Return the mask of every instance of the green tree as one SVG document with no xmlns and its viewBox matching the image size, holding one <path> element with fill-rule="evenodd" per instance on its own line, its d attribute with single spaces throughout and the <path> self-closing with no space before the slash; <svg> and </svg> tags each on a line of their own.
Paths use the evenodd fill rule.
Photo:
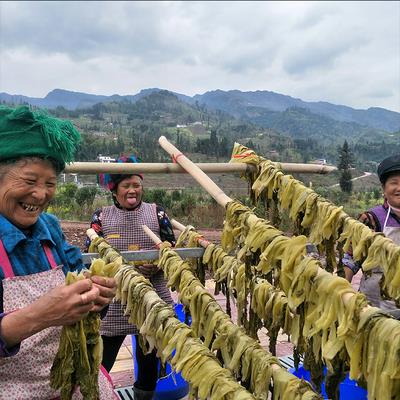
<svg viewBox="0 0 400 400">
<path fill-rule="evenodd" d="M 339 183 L 342 192 L 348 193 L 352 193 L 352 180 L 351 182 L 352 177 L 350 169 L 353 163 L 353 156 L 349 148 L 347 141 L 345 140 L 342 148 L 339 148 L 339 161 L 338 168 L 340 172 L 340 176 Z"/>
<path fill-rule="evenodd" d="M 99 191 L 96 187 L 82 187 L 77 189 L 74 195 L 75 200 L 78 206 L 92 207 L 95 198 Z"/>
<path fill-rule="evenodd" d="M 53 200 L 52 199 L 52 203 L 56 205 L 67 206 L 71 206 L 71 202 L 72 202 L 78 189 L 78 187 L 75 183 L 71 182 L 68 183 L 60 185 L 57 186 L 56 194 Z"/>
<path fill-rule="evenodd" d="M 215 129 L 212 129 L 210 133 L 209 148 L 209 154 L 212 154 L 217 156 L 217 162 L 218 160 L 218 149 L 219 145 L 218 140 L 217 133 Z"/>
</svg>

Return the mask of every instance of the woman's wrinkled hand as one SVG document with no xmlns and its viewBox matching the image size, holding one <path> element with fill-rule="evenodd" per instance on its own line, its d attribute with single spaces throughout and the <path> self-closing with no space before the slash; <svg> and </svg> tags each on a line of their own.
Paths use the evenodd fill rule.
<svg viewBox="0 0 400 400">
<path fill-rule="evenodd" d="M 93 283 L 91 279 L 84 279 L 67 286 L 63 285 L 58 286 L 48 292 L 30 305 L 32 312 L 39 320 L 44 327 L 64 325 L 72 324 L 82 319 L 87 313 L 93 309 L 98 300 L 101 296 L 99 286 Z"/>
<path fill-rule="evenodd" d="M 114 282 L 108 280 L 105 284 L 110 286 L 103 287 L 105 282 L 95 283 L 90 279 L 83 279 L 69 285 L 60 285 L 52 289 L 42 296 L 25 307 L 16 310 L 4 316 L 1 322 L 1 335 L 4 342 L 9 346 L 13 346 L 19 343 L 23 340 L 51 326 L 58 326 L 69 325 L 77 322 L 83 318 L 89 311 L 95 310 L 100 299 L 110 296 L 114 286 Z"/>
<path fill-rule="evenodd" d="M 95 298 L 93 308 L 89 311 L 100 311 L 106 306 L 111 303 L 112 300 L 115 296 L 117 287 L 115 278 L 96 276 L 92 276 L 91 278 L 93 285 L 99 289 L 99 295 Z"/>
</svg>

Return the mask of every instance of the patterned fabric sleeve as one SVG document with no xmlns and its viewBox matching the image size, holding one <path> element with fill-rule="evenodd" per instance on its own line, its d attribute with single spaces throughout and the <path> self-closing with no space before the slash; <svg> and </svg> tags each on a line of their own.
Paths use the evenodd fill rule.
<svg viewBox="0 0 400 400">
<path fill-rule="evenodd" d="M 355 275 L 361 268 L 361 262 L 355 261 L 353 258 L 352 248 L 350 247 L 349 251 L 344 254 L 342 261 L 344 266 L 348 267 Z M 379 231 L 380 229 L 378 225 L 379 223 L 374 216 L 374 215 L 368 212 L 364 212 L 359 215 L 358 220 L 367 226 L 374 231 Z"/>
<path fill-rule="evenodd" d="M 102 209 L 100 208 L 95 211 L 92 216 L 92 219 L 90 224 L 90 228 L 94 229 L 97 234 L 101 237 L 103 237 L 102 224 Z M 85 243 L 85 252 L 87 253 L 91 242 L 89 238 L 90 237 L 87 237 Z"/>
<path fill-rule="evenodd" d="M 173 230 L 172 225 L 165 211 L 161 206 L 157 205 L 157 216 L 159 224 L 160 230 L 160 239 L 163 241 L 168 241 L 174 246 L 176 242 L 175 236 Z"/>
</svg>

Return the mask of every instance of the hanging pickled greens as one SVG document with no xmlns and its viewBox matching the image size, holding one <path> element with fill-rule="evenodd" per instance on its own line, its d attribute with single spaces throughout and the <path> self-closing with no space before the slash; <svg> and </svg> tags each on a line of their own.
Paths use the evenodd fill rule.
<svg viewBox="0 0 400 400">
<path fill-rule="evenodd" d="M 168 285 L 177 289 L 181 303 L 190 309 L 192 320 L 192 329 L 197 336 L 204 338 L 204 344 L 221 353 L 224 364 L 231 371 L 243 382 L 248 383 L 249 388 L 257 399 L 267 399 L 272 373 L 275 368 L 281 369 L 278 360 L 263 349 L 257 341 L 247 336 L 243 330 L 232 322 L 230 318 L 223 311 L 219 304 L 195 276 L 191 266 L 180 258 L 178 254 L 171 249 L 164 248 L 159 263 L 168 279 Z M 316 399 L 320 398 L 311 388 L 308 384 L 294 377 L 301 396 L 287 398 Z"/>
<path fill-rule="evenodd" d="M 272 354 L 276 355 L 276 343 L 278 334 L 281 330 L 285 333 L 289 335 L 291 331 L 291 323 L 292 317 L 288 305 L 288 300 L 284 292 L 276 288 L 264 279 L 256 279 L 253 293 L 251 306 L 259 318 L 263 320 L 263 324 L 268 329 L 269 343 L 269 348 Z"/>
<path fill-rule="evenodd" d="M 55 389 L 60 389 L 60 400 L 70 400 L 74 391 L 78 385 L 83 398 L 89 400 L 96 400 L 99 398 L 98 385 L 98 377 L 100 365 L 102 357 L 102 341 L 99 333 L 100 323 L 100 317 L 98 312 L 89 312 L 86 317 L 73 325 L 63 326 L 60 339 L 59 347 L 50 372 L 50 386 Z M 102 259 L 95 259 L 91 264 L 89 271 L 77 273 L 73 272 L 68 272 L 66 279 L 66 285 L 69 285 L 88 276 L 98 276 L 113 277 L 119 267 L 113 263 L 106 264 Z"/>
<path fill-rule="evenodd" d="M 272 226 L 265 230 L 274 233 L 269 235 L 265 234 L 265 243 L 258 240 L 261 233 L 251 236 L 257 226 L 265 226 L 266 222 L 255 216 L 251 210 L 236 202 L 232 202 L 227 205 L 225 226 L 229 234 L 234 226 L 236 234 L 224 242 L 232 249 L 238 249 L 237 256 L 260 255 L 260 262 L 255 269 L 262 272 L 271 272 L 280 277 L 274 281 L 286 295 L 289 309 L 294 315 L 291 331 L 293 345 L 300 347 L 306 358 L 315 368 L 322 368 L 322 362 L 326 365 L 331 378 L 329 388 L 331 398 L 335 398 L 336 386 L 348 364 L 350 371 L 350 376 L 361 381 L 367 382 L 369 395 L 369 399 L 377 399 L 393 400 L 400 391 L 400 322 L 368 306 L 365 295 L 355 292 L 349 282 L 342 278 L 336 277 L 322 269 L 319 261 L 305 255 L 306 238 L 302 236 L 288 237 L 276 235 Z M 319 371 L 314 371 L 314 376 L 320 376 Z M 377 389 L 384 386 L 384 390 Z"/>
<path fill-rule="evenodd" d="M 253 273 L 273 273 L 277 294 L 282 290 L 287 296 L 287 308 L 293 316 L 290 328 L 292 342 L 305 355 L 305 365 L 319 369 L 311 372 L 314 377 L 322 376 L 322 364 L 327 365 L 329 378 L 326 387 L 331 399 L 337 398 L 337 388 L 346 371 L 350 371 L 350 377 L 361 382 L 367 382 L 370 399 L 394 399 L 399 391 L 400 356 L 399 351 L 400 323 L 384 314 L 377 309 L 369 308 L 364 295 L 355 292 L 349 283 L 322 270 L 319 261 L 305 255 L 306 238 L 302 236 L 289 238 L 263 220 L 259 219 L 246 207 L 237 202 L 228 203 L 223 236 L 224 242 L 231 251 L 237 251 L 237 257 L 230 256 L 217 245 L 208 245 L 202 259 L 216 275 L 224 265 L 224 274 L 229 277 L 230 290 L 235 289 L 240 293 L 245 285 L 245 276 L 240 268 L 248 254 L 259 254 L 259 264 L 255 266 Z M 252 305 L 259 317 L 268 301 L 261 290 L 255 284 L 252 296 Z M 383 333 L 386 328 L 394 340 L 387 339 Z M 226 337 L 222 337 L 217 343 L 227 341 Z M 378 390 L 383 385 L 386 390 Z M 229 237 L 234 229 L 236 233 Z M 378 325 L 381 329 L 372 329 Z M 271 339 L 272 332 L 268 332 Z"/>
<path fill-rule="evenodd" d="M 259 156 L 246 147 L 235 143 L 232 153 L 231 162 L 245 162 L 255 166 L 257 173 L 251 177 L 252 197 L 257 201 L 263 197 L 271 201 L 275 195 L 279 202 L 279 208 L 287 210 L 292 220 L 298 222 L 302 228 L 309 230 L 309 241 L 319 247 L 320 251 L 324 252 L 328 260 L 327 264 L 330 272 L 338 267 L 333 253 L 333 248 L 335 241 L 344 242 L 344 250 L 348 249 L 351 241 L 354 251 L 354 259 L 362 263 L 365 270 L 369 270 L 380 265 L 384 274 L 384 278 L 382 286 L 383 294 L 386 298 L 392 299 L 400 305 L 400 246 L 396 246 L 391 240 L 373 232 L 362 223 L 350 217 L 342 210 L 317 194 L 311 189 L 306 187 L 290 175 L 286 175 L 282 172 L 278 163 L 274 163 Z M 232 232 L 227 234 L 239 233 L 236 228 L 232 227 Z M 223 247 L 229 250 L 228 246 L 223 245 Z"/>
<path fill-rule="evenodd" d="M 148 280 L 124 261 L 118 252 L 114 249 L 102 238 L 98 238 L 94 243 L 94 251 L 98 251 L 105 263 L 113 262 L 119 265 L 115 278 L 117 282 L 117 291 L 116 298 L 125 308 L 125 314 L 129 316 L 129 322 L 138 326 L 148 346 L 147 351 L 157 348 L 157 354 L 163 362 L 169 361 L 175 371 L 181 372 L 183 377 L 191 384 L 193 389 L 197 392 L 200 399 L 224 400 L 249 400 L 255 398 L 235 380 L 228 369 L 222 368 L 214 354 L 208 349 L 204 345 L 198 338 L 194 337 L 192 329 L 176 318 L 173 308 L 160 299 Z M 187 272 L 191 272 L 191 266 L 187 264 Z"/>
</svg>

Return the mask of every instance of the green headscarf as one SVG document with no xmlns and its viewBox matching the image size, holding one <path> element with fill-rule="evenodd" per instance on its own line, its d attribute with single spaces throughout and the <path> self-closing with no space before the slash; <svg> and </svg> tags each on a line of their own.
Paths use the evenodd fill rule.
<svg viewBox="0 0 400 400">
<path fill-rule="evenodd" d="M 80 140 L 80 134 L 69 120 L 61 120 L 51 116 L 43 110 L 33 111 L 27 106 L 21 106 L 17 108 L 11 108 L 4 106 L 0 106 L 0 161 L 16 159 L 23 157 L 36 156 L 46 158 L 50 158 L 56 161 L 59 172 L 65 168 L 65 164 L 73 161 L 75 151 Z"/>
</svg>

